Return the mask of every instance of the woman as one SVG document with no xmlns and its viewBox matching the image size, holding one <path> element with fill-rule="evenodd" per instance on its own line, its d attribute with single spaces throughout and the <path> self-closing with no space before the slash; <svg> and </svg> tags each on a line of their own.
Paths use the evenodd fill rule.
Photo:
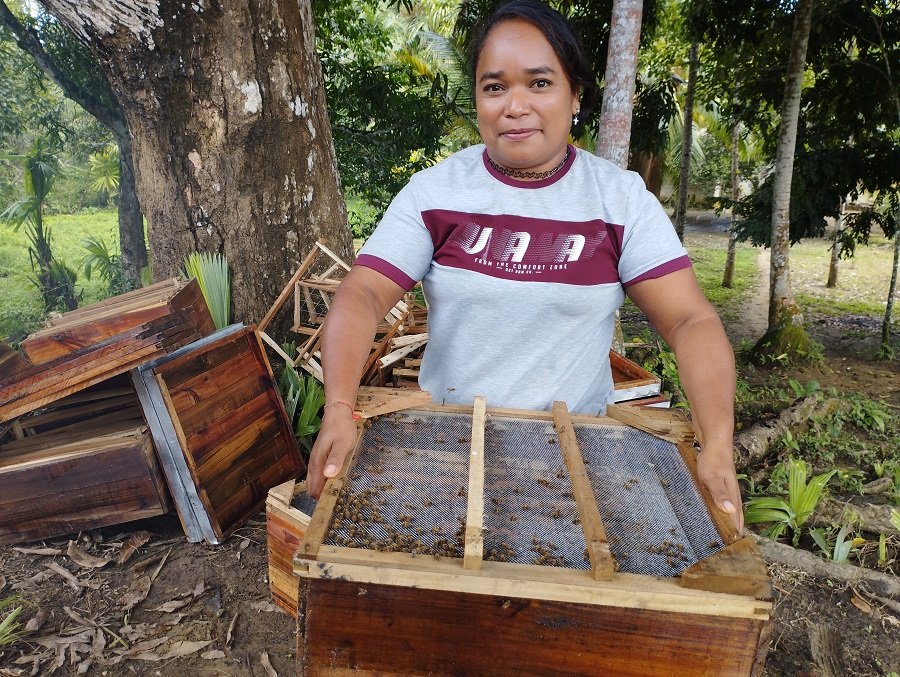
<svg viewBox="0 0 900 677">
<path fill-rule="evenodd" d="M 429 341 L 421 367 L 420 384 L 436 401 L 470 403 L 475 395 L 484 395 L 492 406 L 545 409 L 562 399 L 573 412 L 602 413 L 614 389 L 607 356 L 616 312 L 626 292 L 676 352 L 682 384 L 691 403 L 695 429 L 701 445 L 697 471 L 716 502 L 742 528 L 740 497 L 732 457 L 734 378 L 733 354 L 716 313 L 699 289 L 688 258 L 662 208 L 636 175 L 566 143 L 571 129 L 596 98 L 596 84 L 569 25 L 560 14 L 533 0 L 505 4 L 488 19 L 473 40 L 471 57 L 479 129 L 484 145 L 471 147 L 416 175 L 394 200 L 336 294 L 323 339 L 326 404 L 323 424 L 309 462 L 309 493 L 318 497 L 326 478 L 335 476 L 356 440 L 356 427 L 352 417 L 359 379 L 379 320 L 420 279 L 429 305 Z"/>
</svg>

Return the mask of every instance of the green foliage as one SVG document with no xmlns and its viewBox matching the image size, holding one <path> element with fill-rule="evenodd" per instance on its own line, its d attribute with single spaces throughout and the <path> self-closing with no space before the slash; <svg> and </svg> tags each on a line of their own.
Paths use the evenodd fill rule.
<svg viewBox="0 0 900 677">
<path fill-rule="evenodd" d="M 376 211 L 370 224 L 354 224 L 360 235 L 368 234 L 395 194 L 406 184 L 413 173 L 427 166 L 440 149 L 440 141 L 448 115 L 439 80 L 419 73 L 409 62 L 398 59 L 393 41 L 399 38 L 400 27 L 395 14 L 387 9 L 385 3 L 364 3 L 358 0 L 325 1 L 314 2 L 318 51 L 323 71 L 328 109 L 342 183 L 345 189 L 365 200 Z"/>
<path fill-rule="evenodd" d="M 787 461 L 788 489 L 786 497 L 778 497 L 764 496 L 751 498 L 745 505 L 745 521 L 749 524 L 772 523 L 764 532 L 768 537 L 776 539 L 790 529 L 794 546 L 798 546 L 802 528 L 814 511 L 822 496 L 826 485 L 837 471 L 833 470 L 817 475 L 807 482 L 807 466 L 804 460 L 789 457 Z"/>
<path fill-rule="evenodd" d="M 849 538 L 851 527 L 846 524 L 837 529 L 833 528 L 826 530 L 821 528 L 811 529 L 810 533 L 816 544 L 827 558 L 833 561 L 842 563 L 847 561 L 851 550 L 858 545 L 864 543 L 864 539 Z"/>
<path fill-rule="evenodd" d="M 676 356 L 670 347 L 663 340 L 657 340 L 657 350 L 650 354 L 644 361 L 643 365 L 645 369 L 654 373 L 660 377 L 663 391 L 672 394 L 672 405 L 678 407 L 688 407 L 688 402 L 681 385 L 677 364 Z"/>
<path fill-rule="evenodd" d="M 99 278 L 106 283 L 109 295 L 113 296 L 129 291 L 133 288 L 133 284 L 125 275 L 120 262 L 120 255 L 110 250 L 103 239 L 95 235 L 91 235 L 83 240 L 82 245 L 87 252 L 80 263 L 86 277 L 89 281 L 95 271 Z"/>
<path fill-rule="evenodd" d="M 295 435 L 298 441 L 309 454 L 311 450 L 315 437 L 321 426 L 321 414 L 325 399 L 324 389 L 318 381 L 310 375 L 302 376 L 290 365 L 286 364 L 282 370 L 279 380 L 279 391 L 284 402 L 288 417 Z M 293 346 L 285 346 L 286 352 L 291 355 L 297 349 Z"/>
<path fill-rule="evenodd" d="M 17 596 L 12 596 L 4 599 L 0 599 L 0 649 L 11 645 L 16 641 L 24 634 L 21 624 L 17 620 L 24 608 L 20 603 L 21 599 Z"/>
<path fill-rule="evenodd" d="M 118 192 L 119 184 L 119 150 L 117 145 L 111 144 L 102 150 L 91 154 L 88 158 L 89 166 L 89 173 L 91 181 L 90 187 L 100 195 L 104 205 L 107 200 Z"/>
<path fill-rule="evenodd" d="M 193 252 L 185 258 L 183 263 L 186 275 L 190 279 L 197 279 L 202 293 L 217 329 L 221 329 L 230 325 L 231 311 L 231 280 L 228 262 L 221 253 Z"/>
</svg>

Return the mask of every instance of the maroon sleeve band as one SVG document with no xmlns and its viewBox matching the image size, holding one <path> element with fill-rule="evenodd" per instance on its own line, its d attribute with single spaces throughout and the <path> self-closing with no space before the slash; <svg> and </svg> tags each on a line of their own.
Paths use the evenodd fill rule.
<svg viewBox="0 0 900 677">
<path fill-rule="evenodd" d="M 354 265 L 358 265 L 369 268 L 380 273 L 404 289 L 404 291 L 409 291 L 417 282 L 411 278 L 395 266 L 375 256 L 362 254 L 358 256 L 354 261 Z"/>
<path fill-rule="evenodd" d="M 642 281 L 653 279 L 657 279 L 666 275 L 692 266 L 691 259 L 686 255 L 677 258 L 662 264 L 654 268 L 627 282 L 623 282 L 623 286 L 627 288 L 629 286 Z"/>
</svg>

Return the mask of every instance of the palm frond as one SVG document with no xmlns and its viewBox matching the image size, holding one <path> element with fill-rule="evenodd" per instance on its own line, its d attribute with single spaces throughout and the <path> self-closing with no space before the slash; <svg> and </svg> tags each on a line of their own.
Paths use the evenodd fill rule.
<svg viewBox="0 0 900 677">
<path fill-rule="evenodd" d="M 197 279 L 213 320 L 218 330 L 230 325 L 231 309 L 231 282 L 229 266 L 226 258 L 220 253 L 194 252 L 185 257 L 184 266 L 187 277 L 191 279 Z"/>
</svg>

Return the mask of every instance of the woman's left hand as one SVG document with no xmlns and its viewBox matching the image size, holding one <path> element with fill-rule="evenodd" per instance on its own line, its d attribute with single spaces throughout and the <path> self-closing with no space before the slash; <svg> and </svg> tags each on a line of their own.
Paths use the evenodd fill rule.
<svg viewBox="0 0 900 677">
<path fill-rule="evenodd" d="M 730 514 L 739 535 L 743 530 L 743 514 L 740 490 L 737 479 L 731 449 L 702 449 L 697 460 L 697 470 L 699 479 L 708 489 L 715 504 L 723 511 Z"/>
</svg>

